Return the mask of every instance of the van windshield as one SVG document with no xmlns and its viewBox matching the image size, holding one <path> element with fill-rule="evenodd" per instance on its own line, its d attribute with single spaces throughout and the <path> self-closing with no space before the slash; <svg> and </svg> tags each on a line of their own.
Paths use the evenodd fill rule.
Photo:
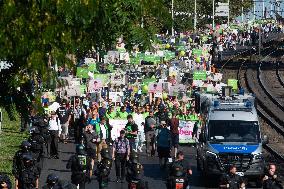
<svg viewBox="0 0 284 189">
<path fill-rule="evenodd" d="M 208 127 L 208 131 L 209 141 L 214 142 L 241 142 L 256 143 L 260 143 L 260 134 L 258 122 L 243 121 L 227 120 L 211 120 L 213 121 L 209 121 Z"/>
</svg>

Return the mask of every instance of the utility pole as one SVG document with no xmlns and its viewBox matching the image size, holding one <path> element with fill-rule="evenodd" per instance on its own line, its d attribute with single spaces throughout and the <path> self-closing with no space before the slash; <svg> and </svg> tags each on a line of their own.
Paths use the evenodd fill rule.
<svg viewBox="0 0 284 189">
<path fill-rule="evenodd" d="M 242 1 L 242 5 L 241 12 L 242 10 L 241 18 L 243 24 L 244 21 L 244 13 L 243 4 L 243 0 Z"/>
<path fill-rule="evenodd" d="M 229 11 L 228 12 L 228 26 L 229 28 L 230 18 L 230 0 L 228 0 Z"/>
<path fill-rule="evenodd" d="M 256 15 L 255 17 L 256 12 L 255 1 L 253 1 L 253 21 L 255 21 L 255 19 Z"/>
<path fill-rule="evenodd" d="M 198 0 L 194 0 L 194 29 L 196 32 L 197 22 L 197 2 L 196 1 Z"/>
<path fill-rule="evenodd" d="M 172 0 L 172 4 L 170 5 L 172 5 L 171 9 L 172 15 L 172 36 L 174 36 L 174 0 Z"/>
<path fill-rule="evenodd" d="M 262 18 L 265 18 L 265 2 L 266 1 L 262 0 L 262 9 L 263 15 L 262 13 Z"/>
<path fill-rule="evenodd" d="M 273 4 L 271 0 L 270 2 L 270 18 L 272 18 L 273 8 Z"/>
<path fill-rule="evenodd" d="M 215 17 L 215 0 L 213 0 L 213 12 L 212 19 L 213 17 L 212 27 L 213 31 L 215 28 L 215 19 L 214 21 Z"/>
<path fill-rule="evenodd" d="M 259 24 L 259 59 L 261 55 L 261 24 Z"/>
</svg>

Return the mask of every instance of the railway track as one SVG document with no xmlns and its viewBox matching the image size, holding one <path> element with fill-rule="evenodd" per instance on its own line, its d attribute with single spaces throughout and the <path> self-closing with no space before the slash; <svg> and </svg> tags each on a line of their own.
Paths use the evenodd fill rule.
<svg viewBox="0 0 284 189">
<path fill-rule="evenodd" d="M 238 79 L 239 83 L 238 82 L 239 87 L 244 88 L 246 92 L 251 92 L 255 94 L 258 101 L 258 105 L 257 110 L 261 118 L 262 127 L 263 133 L 269 134 L 271 139 L 270 143 L 264 147 L 268 152 L 282 161 L 284 161 L 283 153 L 284 149 L 279 148 L 284 142 L 284 120 L 283 122 L 284 114 L 284 98 L 280 95 L 284 95 L 284 86 L 283 88 L 284 81 L 280 75 L 284 75 L 284 70 L 279 70 L 279 65 L 275 67 L 273 75 L 270 70 L 266 70 L 267 66 L 256 63 L 253 63 L 248 60 L 249 58 L 240 61 L 237 65 L 239 68 L 231 70 L 230 66 L 236 66 L 236 64 L 232 64 L 234 59 L 238 59 L 242 54 L 244 58 L 249 52 L 250 54 L 246 57 L 257 54 L 256 52 L 252 53 L 251 49 L 248 49 L 234 56 L 225 63 L 221 68 L 221 70 L 226 69 L 225 77 Z M 264 48 L 261 53 L 264 60 L 277 51 L 277 46 L 273 41 L 272 40 L 268 41 L 269 45 Z M 271 85 L 269 85 L 268 81 L 273 83 L 272 88 L 270 90 Z M 237 73 L 234 78 L 232 75 Z M 267 77 L 271 78 L 268 80 L 265 78 Z"/>
<path fill-rule="evenodd" d="M 274 66 L 275 68 L 272 72 L 267 70 L 262 64 L 258 63 L 254 64 L 250 63 L 247 60 L 242 62 L 237 72 L 237 77 L 239 81 L 239 87 L 245 88 L 247 92 L 251 92 L 255 94 L 258 102 L 257 111 L 261 118 L 264 125 L 264 132 L 262 133 L 267 133 L 271 139 L 270 143 L 264 146 L 267 151 L 282 161 L 284 161 L 284 155 L 283 157 L 284 148 L 282 147 L 284 142 L 284 123 L 283 119 L 284 113 L 284 108 L 281 102 L 279 102 L 281 98 L 280 97 L 276 98 L 274 92 L 278 92 L 277 94 L 281 95 L 282 89 L 284 95 L 284 88 L 280 81 L 278 66 Z M 268 52 L 267 56 L 273 53 L 278 50 L 273 49 L 272 52 Z M 272 85 L 268 85 L 268 81 L 274 84 Z M 281 91 L 273 91 L 276 89 L 281 89 Z M 265 79 L 265 77 L 269 77 L 269 80 Z M 272 86 L 272 90 L 268 88 Z"/>
</svg>

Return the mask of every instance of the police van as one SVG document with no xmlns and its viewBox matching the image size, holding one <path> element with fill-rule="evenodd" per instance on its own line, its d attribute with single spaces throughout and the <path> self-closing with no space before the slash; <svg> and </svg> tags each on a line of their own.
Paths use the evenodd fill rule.
<svg viewBox="0 0 284 189">
<path fill-rule="evenodd" d="M 267 136 L 261 136 L 260 126 L 256 109 L 255 97 L 250 94 L 233 94 L 231 87 L 222 87 L 222 94 L 211 94 L 199 92 L 195 93 L 195 108 L 196 112 L 201 114 L 203 119 L 203 124 L 199 138 L 199 143 L 197 149 L 197 167 L 205 176 L 213 176 L 220 175 L 228 171 L 228 167 L 232 164 L 237 165 L 237 174 L 244 177 L 258 181 L 263 173 L 264 169 L 263 147 L 268 141 Z"/>
</svg>

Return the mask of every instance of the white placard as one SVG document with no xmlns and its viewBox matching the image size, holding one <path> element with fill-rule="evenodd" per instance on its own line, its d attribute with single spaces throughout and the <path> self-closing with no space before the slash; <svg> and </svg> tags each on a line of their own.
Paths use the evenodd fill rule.
<svg viewBox="0 0 284 189">
<path fill-rule="evenodd" d="M 109 122 L 109 124 L 113 127 L 111 131 L 111 136 L 112 140 L 114 140 L 120 136 L 120 131 L 124 129 L 128 121 L 126 120 L 110 119 Z"/>
</svg>

